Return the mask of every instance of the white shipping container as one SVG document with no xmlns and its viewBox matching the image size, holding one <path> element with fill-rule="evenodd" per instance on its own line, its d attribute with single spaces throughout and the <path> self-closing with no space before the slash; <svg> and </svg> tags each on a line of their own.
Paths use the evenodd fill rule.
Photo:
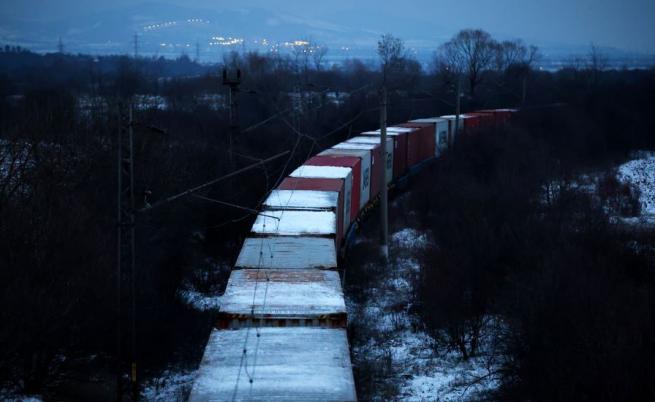
<svg viewBox="0 0 655 402">
<path fill-rule="evenodd" d="M 355 389 L 346 330 L 310 327 L 267 327 L 257 329 L 213 330 L 208 341 L 201 363 L 188 400 L 192 402 L 225 401 L 329 401 L 352 402 L 357 401 Z"/>
<path fill-rule="evenodd" d="M 343 216 L 344 214 L 343 228 L 345 233 L 350 224 L 351 215 L 350 217 L 352 197 L 352 169 L 345 167 L 322 166 L 302 165 L 296 169 L 289 175 L 290 177 L 307 178 L 336 179 L 340 179 L 344 181 L 343 200 Z"/>
<path fill-rule="evenodd" d="M 327 238 L 311 237 L 294 237 L 277 236 L 269 237 L 246 238 L 242 247 L 234 268 L 302 269 L 310 268 L 327 269 L 337 269 L 337 257 L 335 244 L 333 240 Z"/>
<path fill-rule="evenodd" d="M 339 155 L 337 156 L 354 156 L 360 158 L 361 162 L 360 198 L 360 202 L 359 211 L 367 204 L 370 199 L 371 185 L 371 164 L 372 160 L 370 151 L 364 150 L 342 149 L 334 149 L 330 148 L 325 150 L 318 154 L 320 156 Z"/>
<path fill-rule="evenodd" d="M 386 173 L 387 185 L 393 180 L 393 176 L 394 140 L 391 138 L 387 138 L 386 143 L 386 165 L 387 175 Z M 350 139 L 345 142 L 347 144 L 365 144 L 376 145 L 380 143 L 379 137 L 363 136 L 358 136 Z"/>
</svg>

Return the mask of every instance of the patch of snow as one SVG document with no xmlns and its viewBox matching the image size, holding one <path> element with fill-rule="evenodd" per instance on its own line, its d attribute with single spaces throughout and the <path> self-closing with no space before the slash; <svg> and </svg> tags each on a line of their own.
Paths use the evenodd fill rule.
<svg viewBox="0 0 655 402">
<path fill-rule="evenodd" d="M 640 157 L 625 163 L 619 167 L 617 176 L 620 181 L 634 185 L 641 191 L 640 199 L 642 206 L 642 215 L 655 216 L 655 152 L 651 153 L 642 152 L 636 156 Z"/>
<path fill-rule="evenodd" d="M 424 248 L 428 243 L 428 235 L 420 232 L 414 229 L 409 228 L 405 228 L 397 232 L 392 235 L 392 240 L 397 247 L 402 247 L 408 249 L 415 249 Z"/>
<path fill-rule="evenodd" d="M 166 370 L 159 376 L 148 381 L 144 386 L 141 393 L 144 401 L 151 402 L 162 402 L 167 401 L 177 402 L 186 401 L 196 376 L 196 371 L 186 371 Z"/>
<path fill-rule="evenodd" d="M 177 292 L 178 297 L 186 304 L 192 307 L 197 310 L 202 311 L 218 310 L 220 308 L 222 296 L 214 295 L 210 295 L 190 289 L 182 289 Z"/>
<path fill-rule="evenodd" d="M 0 400 L 10 402 L 42 402 L 43 400 L 41 396 L 35 395 L 22 395 L 18 392 L 7 389 L 0 389 Z"/>
</svg>

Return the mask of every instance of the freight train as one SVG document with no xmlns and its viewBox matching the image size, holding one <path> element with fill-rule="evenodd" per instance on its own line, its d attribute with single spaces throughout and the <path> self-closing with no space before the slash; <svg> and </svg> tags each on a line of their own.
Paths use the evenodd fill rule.
<svg viewBox="0 0 655 402">
<path fill-rule="evenodd" d="M 376 202 L 381 189 L 383 170 L 389 186 L 430 160 L 439 157 L 453 145 L 457 136 L 505 125 L 516 111 L 512 109 L 493 109 L 453 116 L 418 119 L 387 128 L 386 160 L 382 160 L 380 130 L 367 131 L 321 152 L 293 171 L 266 199 L 241 250 L 227 284 L 215 326 L 210 336 L 189 398 L 190 402 L 211 401 L 357 401 L 346 332 L 347 314 L 338 267 L 338 254 L 359 216 Z"/>
</svg>

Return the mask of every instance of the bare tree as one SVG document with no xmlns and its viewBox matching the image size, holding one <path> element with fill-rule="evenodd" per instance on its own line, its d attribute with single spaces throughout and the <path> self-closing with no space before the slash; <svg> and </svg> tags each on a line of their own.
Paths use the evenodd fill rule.
<svg viewBox="0 0 655 402">
<path fill-rule="evenodd" d="M 406 56 L 404 43 L 401 39 L 396 37 L 391 34 L 384 34 L 378 42 L 378 46 L 377 51 L 380 58 L 382 77 L 382 85 L 386 86 L 391 77 L 403 69 Z"/>
<path fill-rule="evenodd" d="M 481 30 L 474 30 L 469 29 L 461 31 L 457 34 L 449 41 L 442 45 L 439 50 L 438 57 L 441 68 L 457 76 L 462 75 L 466 76 L 469 82 L 470 95 L 475 97 L 475 90 L 483 78 L 484 73 L 492 68 L 496 59 L 498 45 L 488 32 Z"/>
<path fill-rule="evenodd" d="M 521 104 L 525 103 L 527 92 L 527 80 L 533 65 L 538 59 L 538 48 L 532 45 L 528 47 L 521 39 L 509 41 L 504 41 L 496 45 L 496 67 L 499 72 L 505 72 L 506 74 L 515 76 L 521 78 Z"/>
<path fill-rule="evenodd" d="M 321 70 L 326 56 L 329 50 L 329 49 L 326 45 L 315 43 L 312 47 L 311 52 L 314 64 L 314 66 L 317 71 Z"/>
</svg>

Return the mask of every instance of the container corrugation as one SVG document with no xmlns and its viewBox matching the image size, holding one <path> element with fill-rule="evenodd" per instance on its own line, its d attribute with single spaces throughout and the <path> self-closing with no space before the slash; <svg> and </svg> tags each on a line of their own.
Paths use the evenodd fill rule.
<svg viewBox="0 0 655 402">
<path fill-rule="evenodd" d="M 213 330 L 209 339 L 188 400 L 192 402 L 221 401 L 289 401 L 294 400 L 355 402 L 356 395 L 346 330 L 309 327 L 267 327 L 257 329 Z"/>
<path fill-rule="evenodd" d="M 418 149 L 418 159 L 414 164 L 425 160 L 434 157 L 436 152 L 435 129 L 435 123 L 413 123 L 409 122 L 409 123 L 400 124 L 401 127 L 414 128 L 418 130 L 414 138 L 419 142 Z"/>
<path fill-rule="evenodd" d="M 331 156 L 314 156 L 305 162 L 305 165 L 320 166 L 330 166 L 347 167 L 352 169 L 352 186 L 351 195 L 352 193 L 350 216 L 355 217 L 358 215 L 360 203 L 360 195 L 362 191 L 361 172 L 361 162 L 360 158 L 353 156 L 329 157 Z"/>
<path fill-rule="evenodd" d="M 396 176 L 397 176 L 394 171 L 394 138 L 388 138 L 386 145 L 386 162 L 385 166 L 386 172 L 386 180 L 387 184 L 391 183 Z M 380 141 L 373 137 L 369 136 L 357 136 L 349 139 L 344 143 L 349 144 L 360 144 L 379 145 Z"/>
<path fill-rule="evenodd" d="M 241 249 L 235 265 L 237 269 L 259 268 L 296 270 L 301 269 L 327 269 L 331 270 L 337 268 L 337 259 L 335 243 L 330 239 L 317 237 L 298 237 L 276 236 L 274 237 L 254 237 L 246 238 Z"/>
<path fill-rule="evenodd" d="M 338 201 L 338 206 L 336 211 L 337 221 L 337 228 L 336 245 L 339 246 L 343 237 L 345 228 L 349 226 L 344 224 L 346 218 L 343 211 L 347 209 L 344 206 L 344 181 L 340 179 L 299 178 L 287 177 L 282 181 L 278 187 L 279 190 L 288 190 L 292 191 L 303 190 L 331 191 L 338 192 L 339 196 Z"/>
<path fill-rule="evenodd" d="M 218 329 L 231 329 L 252 327 L 287 326 L 318 326 L 336 328 L 345 328 L 347 324 L 345 302 L 338 272 L 313 269 L 290 270 L 247 269 L 232 271 L 224 294 L 221 298 L 221 305 L 217 323 Z"/>
<path fill-rule="evenodd" d="M 353 156 L 359 158 L 361 163 L 361 177 L 360 181 L 361 183 L 360 202 L 359 209 L 361 210 L 368 202 L 370 198 L 371 188 L 371 152 L 367 150 L 334 149 L 330 148 L 320 153 L 319 156 L 333 156 L 337 157 L 344 156 Z"/>
</svg>

